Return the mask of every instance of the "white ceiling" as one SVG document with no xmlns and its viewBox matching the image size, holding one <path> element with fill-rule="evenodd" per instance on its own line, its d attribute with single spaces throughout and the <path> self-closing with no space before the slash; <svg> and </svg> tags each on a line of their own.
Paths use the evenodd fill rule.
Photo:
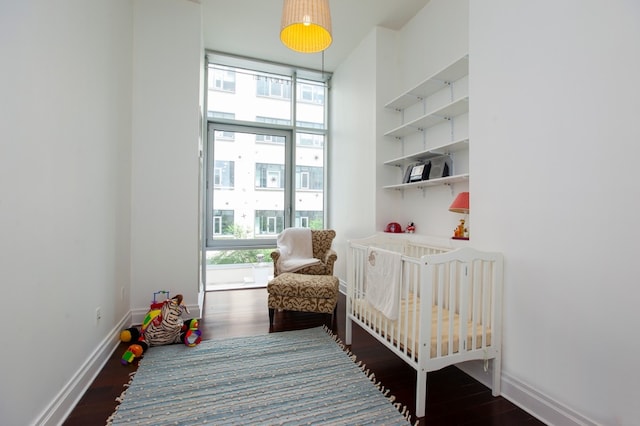
<svg viewBox="0 0 640 426">
<path fill-rule="evenodd" d="M 204 45 L 207 49 L 318 70 L 322 67 L 322 53 L 305 54 L 292 51 L 285 47 L 279 39 L 280 25 L 283 0 L 202 0 Z M 332 72 L 357 46 L 376 25 L 395 30 L 400 29 L 431 0 L 330 0 L 333 42 L 324 54 L 324 69 Z"/>
</svg>

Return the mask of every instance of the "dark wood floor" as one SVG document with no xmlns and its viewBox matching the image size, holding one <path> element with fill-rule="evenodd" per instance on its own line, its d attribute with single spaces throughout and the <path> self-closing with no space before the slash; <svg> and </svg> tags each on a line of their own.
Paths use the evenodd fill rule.
<svg viewBox="0 0 640 426">
<path fill-rule="evenodd" d="M 490 390 L 455 367 L 448 367 L 428 375 L 427 415 L 420 419 L 412 418 L 412 423 L 419 419 L 419 425 L 545 425 L 502 397 L 493 397 Z M 269 329 L 266 299 L 266 289 L 254 289 L 207 292 L 201 326 L 204 339 L 211 339 L 262 334 L 319 326 L 328 319 L 323 315 L 291 312 L 277 312 L 273 329 Z M 410 413 L 415 410 L 415 390 L 416 372 L 360 328 L 354 325 L 352 351 L 375 375 L 378 380 L 396 397 L 396 401 L 408 407 Z M 122 343 L 112 356 L 85 395 L 67 419 L 64 425 L 103 425 L 116 407 L 116 399 L 124 389 L 123 385 L 129 381 L 129 374 L 135 371 L 137 365 L 122 366 L 119 359 L 129 345 Z M 338 316 L 332 326 L 333 331 L 344 341 L 344 295 L 340 294 Z"/>
</svg>

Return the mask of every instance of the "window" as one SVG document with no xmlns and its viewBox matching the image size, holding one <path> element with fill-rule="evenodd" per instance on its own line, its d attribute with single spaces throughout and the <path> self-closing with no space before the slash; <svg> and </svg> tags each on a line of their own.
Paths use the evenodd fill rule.
<svg viewBox="0 0 640 426">
<path fill-rule="evenodd" d="M 257 84 L 256 86 L 257 96 L 261 96 L 275 98 L 290 100 L 291 98 L 291 79 L 282 77 L 260 75 L 256 76 Z"/>
<path fill-rule="evenodd" d="M 213 233 L 216 235 L 233 235 L 234 231 L 234 210 L 213 210 Z"/>
<path fill-rule="evenodd" d="M 300 227 L 308 227 L 314 229 L 318 229 L 318 226 L 323 223 L 323 219 L 320 213 L 316 211 L 297 211 L 295 221 L 295 226 Z"/>
<path fill-rule="evenodd" d="M 323 169 L 318 167 L 298 166 L 296 169 L 296 189 L 304 189 L 323 190 Z"/>
<path fill-rule="evenodd" d="M 309 82 L 301 82 L 298 87 L 299 93 L 298 98 L 300 102 L 305 102 L 319 104 L 321 105 L 324 104 L 324 87 L 320 85 Z"/>
<path fill-rule="evenodd" d="M 307 172 L 301 172 L 298 174 L 299 182 L 296 186 L 297 188 L 304 189 L 309 189 L 309 173 Z"/>
<path fill-rule="evenodd" d="M 309 134 L 303 133 L 298 133 L 297 138 L 297 145 L 300 146 L 317 147 L 322 148 L 324 144 L 324 135 Z"/>
<path fill-rule="evenodd" d="M 256 210 L 255 215 L 256 220 L 255 227 L 255 231 L 256 235 L 276 235 L 284 230 L 284 219 L 283 212 L 276 210 Z"/>
<path fill-rule="evenodd" d="M 325 116 L 314 113 L 318 108 L 325 105 L 326 86 L 322 82 L 298 79 L 296 102 L 296 126 L 300 128 L 322 129 L 326 129 L 326 123 Z"/>
<path fill-rule="evenodd" d="M 280 189 L 284 188 L 284 179 L 282 179 L 284 175 L 284 165 L 270 164 L 263 164 L 257 163 L 255 175 L 256 177 L 255 188 L 276 188 Z"/>
<path fill-rule="evenodd" d="M 234 188 L 234 162 L 230 161 L 216 160 L 214 163 L 214 186 L 217 188 Z"/>
<path fill-rule="evenodd" d="M 208 126 L 205 156 L 206 190 L 204 206 L 208 216 L 205 221 L 206 250 L 260 249 L 275 246 L 275 236 L 286 227 L 300 226 L 318 229 L 324 228 L 325 206 L 324 190 L 325 180 L 325 155 L 327 136 L 326 119 L 327 79 L 331 74 L 296 69 L 289 66 L 248 60 L 209 52 L 207 69 L 208 89 L 206 96 Z"/>
<path fill-rule="evenodd" d="M 235 92 L 236 84 L 236 73 L 232 70 L 219 67 L 217 68 L 212 68 L 212 77 L 209 81 L 209 88 L 213 90 L 217 90 L 229 92 Z"/>
</svg>

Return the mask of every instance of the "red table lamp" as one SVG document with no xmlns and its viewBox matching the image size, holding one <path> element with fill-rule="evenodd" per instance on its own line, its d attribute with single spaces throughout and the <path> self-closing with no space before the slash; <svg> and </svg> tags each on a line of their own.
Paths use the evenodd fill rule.
<svg viewBox="0 0 640 426">
<path fill-rule="evenodd" d="M 461 213 L 467 215 L 469 212 L 469 192 L 460 192 L 456 197 L 450 206 L 449 211 L 457 213 Z M 460 219 L 460 224 L 455 228 L 454 232 L 453 239 L 458 239 L 469 240 L 469 234 L 468 230 L 465 226 L 465 218 Z"/>
</svg>

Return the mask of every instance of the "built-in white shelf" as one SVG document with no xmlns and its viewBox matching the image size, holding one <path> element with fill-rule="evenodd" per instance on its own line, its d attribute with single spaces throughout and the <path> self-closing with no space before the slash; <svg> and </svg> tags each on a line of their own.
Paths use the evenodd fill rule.
<svg viewBox="0 0 640 426">
<path fill-rule="evenodd" d="M 385 108 L 397 110 L 402 110 L 417 103 L 421 100 L 432 95 L 438 91 L 465 76 L 468 75 L 468 65 L 469 67 L 468 55 L 466 55 L 445 68 L 399 96 L 386 104 Z"/>
<path fill-rule="evenodd" d="M 383 189 L 393 189 L 402 190 L 411 188 L 420 189 L 432 186 L 436 186 L 440 185 L 457 183 L 460 182 L 464 182 L 469 180 L 469 173 L 464 174 L 456 175 L 446 177 L 406 183 L 384 186 Z"/>
<path fill-rule="evenodd" d="M 392 130 L 391 130 L 384 135 L 397 138 L 402 138 L 410 134 L 422 131 L 428 128 L 452 119 L 455 117 L 468 112 L 469 110 L 469 101 L 468 96 L 452 102 L 442 107 L 427 113 Z"/>
<path fill-rule="evenodd" d="M 461 120 L 468 120 L 463 115 L 469 112 L 469 96 L 461 96 L 458 90 L 454 90 L 459 83 L 464 90 L 465 82 L 457 83 L 469 74 L 469 57 L 466 55 L 451 64 L 389 102 L 384 107 L 398 112 L 403 121 L 401 125 L 387 132 L 383 135 L 402 142 L 404 151 L 404 140 L 406 136 L 422 132 L 429 128 L 445 122 L 450 122 L 452 140 L 454 132 L 455 118 L 462 115 Z M 425 162 L 441 156 L 448 156 L 447 161 L 453 161 L 453 168 L 450 164 L 450 172 L 454 171 L 456 167 L 454 153 L 469 149 L 469 138 L 464 138 L 446 143 L 438 146 L 385 161 L 385 165 L 404 168 L 418 162 Z M 469 181 L 469 173 L 456 175 L 413 182 L 389 185 L 382 188 L 402 190 L 410 188 L 421 189 L 434 186 L 451 184 Z M 416 118 L 411 118 L 405 122 L 405 109 L 412 107 L 418 108 L 421 104 L 424 114 Z M 437 92 L 448 88 L 450 96 L 448 104 L 433 108 L 436 103 L 440 106 L 443 99 L 441 94 L 434 96 Z M 423 133 L 425 147 L 427 144 L 426 133 Z M 462 154 L 460 161 L 465 161 L 466 156 Z M 460 167 L 465 171 L 469 167 Z"/>
<path fill-rule="evenodd" d="M 444 155 L 450 155 L 459 151 L 467 150 L 469 145 L 469 138 L 465 138 L 456 141 L 435 147 L 386 161 L 382 164 L 401 167 L 410 162 L 422 161 L 437 157 Z"/>
</svg>

